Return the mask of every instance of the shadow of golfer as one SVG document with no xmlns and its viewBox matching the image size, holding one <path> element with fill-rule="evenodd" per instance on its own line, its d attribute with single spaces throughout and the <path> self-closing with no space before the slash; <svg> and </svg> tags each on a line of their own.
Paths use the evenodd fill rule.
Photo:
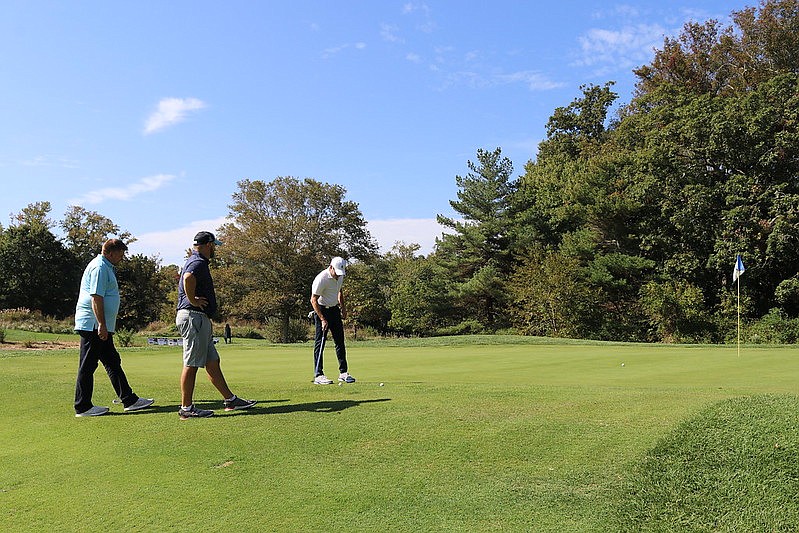
<svg viewBox="0 0 799 533">
<path fill-rule="evenodd" d="M 128 416 L 139 415 L 165 413 L 177 413 L 180 408 L 180 404 L 167 404 L 159 405 L 157 402 L 150 407 L 132 412 L 116 411 L 109 411 L 106 416 L 124 415 Z M 194 402 L 195 406 L 201 409 L 206 409 L 225 414 L 241 413 L 241 410 L 237 411 L 224 412 L 224 403 L 220 400 L 199 400 Z M 276 399 L 274 400 L 261 400 L 255 405 L 286 402 L 290 400 L 284 399 Z M 269 409 L 265 407 L 261 407 L 262 410 Z"/>
<path fill-rule="evenodd" d="M 271 406 L 255 406 L 249 409 L 230 412 L 227 415 L 256 415 L 279 414 L 285 414 L 301 412 L 328 413 L 341 412 L 341 411 L 364 404 L 390 401 L 389 397 L 380 399 L 364 400 L 342 400 L 324 401 L 294 404 Z"/>
</svg>

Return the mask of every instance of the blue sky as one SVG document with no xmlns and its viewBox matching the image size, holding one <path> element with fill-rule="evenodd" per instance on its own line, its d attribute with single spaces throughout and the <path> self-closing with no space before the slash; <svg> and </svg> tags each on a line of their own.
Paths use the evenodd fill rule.
<svg viewBox="0 0 799 533">
<path fill-rule="evenodd" d="M 454 215 L 448 202 L 456 198 L 455 175 L 465 175 L 478 149 L 502 148 L 519 176 L 545 134 L 545 124 L 554 110 L 580 96 L 579 85 L 614 81 L 622 103 L 630 100 L 634 84 L 632 69 L 648 62 L 665 35 L 676 36 L 686 21 L 728 20 L 729 13 L 757 3 L 736 0 L 612 1 L 402 1 L 380 0 L 305 1 L 79 1 L 3 0 L 0 4 L 0 71 L 4 83 L 0 103 L 0 224 L 32 202 L 50 201 L 53 219 L 61 220 L 68 205 L 79 205 L 105 215 L 138 238 L 130 252 L 157 255 L 166 263 L 178 263 L 196 230 L 219 227 L 240 179 L 309 178 L 345 186 L 348 199 L 358 203 L 383 251 L 397 241 L 419 243 L 426 254 L 442 230 L 435 223 L 436 214 Z"/>
</svg>

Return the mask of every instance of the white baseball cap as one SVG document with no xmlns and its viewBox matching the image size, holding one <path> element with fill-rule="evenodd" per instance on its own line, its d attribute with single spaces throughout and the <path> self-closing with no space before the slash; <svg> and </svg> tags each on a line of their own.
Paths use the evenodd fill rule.
<svg viewBox="0 0 799 533">
<path fill-rule="evenodd" d="M 333 268 L 335 273 L 341 276 L 345 275 L 346 268 L 348 264 L 346 260 L 341 257 L 336 256 L 332 259 L 330 264 Z"/>
</svg>

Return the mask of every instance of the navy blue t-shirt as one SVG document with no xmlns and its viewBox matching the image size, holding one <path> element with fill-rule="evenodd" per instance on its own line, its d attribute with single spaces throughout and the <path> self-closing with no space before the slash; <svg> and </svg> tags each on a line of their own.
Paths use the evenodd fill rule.
<svg viewBox="0 0 799 533">
<path fill-rule="evenodd" d="M 187 259 L 180 273 L 178 285 L 178 299 L 177 310 L 186 309 L 204 312 L 210 317 L 215 316 L 217 309 L 217 304 L 213 282 L 210 272 L 209 265 L 209 261 L 195 250 L 191 256 Z M 192 273 L 196 280 L 195 297 L 203 297 L 207 299 L 207 306 L 203 309 L 198 307 L 192 306 L 186 296 L 183 284 L 183 277 L 185 273 Z"/>
</svg>

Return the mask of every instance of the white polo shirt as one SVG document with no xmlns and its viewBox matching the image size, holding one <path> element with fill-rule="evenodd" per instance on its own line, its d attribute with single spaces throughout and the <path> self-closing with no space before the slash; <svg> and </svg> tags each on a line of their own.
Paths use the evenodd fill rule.
<svg viewBox="0 0 799 533">
<path fill-rule="evenodd" d="M 326 308 L 338 305 L 338 295 L 341 289 L 344 280 L 344 276 L 339 276 L 337 280 L 331 275 L 328 268 L 319 273 L 314 280 L 312 286 L 312 295 L 319 295 L 318 303 Z"/>
</svg>

